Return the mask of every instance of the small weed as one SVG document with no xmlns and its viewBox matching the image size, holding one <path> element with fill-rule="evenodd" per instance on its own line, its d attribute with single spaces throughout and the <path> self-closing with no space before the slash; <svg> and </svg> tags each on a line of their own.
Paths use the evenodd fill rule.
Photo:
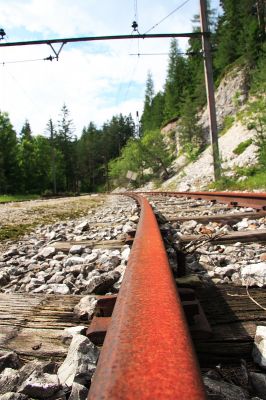
<svg viewBox="0 0 266 400">
<path fill-rule="evenodd" d="M 233 151 L 234 154 L 239 155 L 243 153 L 246 149 L 248 147 L 252 144 L 253 140 L 250 138 L 251 139 L 247 139 L 247 140 L 240 143 L 239 144 Z"/>
</svg>

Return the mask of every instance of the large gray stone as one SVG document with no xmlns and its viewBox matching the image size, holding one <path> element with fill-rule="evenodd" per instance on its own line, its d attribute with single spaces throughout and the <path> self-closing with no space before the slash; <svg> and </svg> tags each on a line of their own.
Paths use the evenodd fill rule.
<svg viewBox="0 0 266 400">
<path fill-rule="evenodd" d="M 75 265 L 83 264 L 85 260 L 84 258 L 77 256 L 73 256 L 69 258 L 64 262 L 64 266 L 66 267 L 70 266 Z"/>
<path fill-rule="evenodd" d="M 92 263 L 98 259 L 99 253 L 97 252 L 92 252 L 92 253 L 87 255 L 84 260 L 85 262 L 89 264 L 90 263 Z"/>
<path fill-rule="evenodd" d="M 256 393 L 261 399 L 266 400 L 266 374 L 253 372 L 250 372 L 250 377 L 253 388 Z"/>
<path fill-rule="evenodd" d="M 3 372 L 0 375 L 0 394 L 6 394 L 4 393 L 15 391 L 18 383 L 19 381 L 19 371 L 11 368 L 5 368 Z"/>
<path fill-rule="evenodd" d="M 9 368 L 16 369 L 20 368 L 22 364 L 17 354 L 14 352 L 8 351 L 10 352 L 2 351 L 4 352 L 0 352 L 0 372 L 4 370 L 5 368 Z"/>
<path fill-rule="evenodd" d="M 111 290 L 114 283 L 118 281 L 120 277 L 120 273 L 117 271 L 112 271 L 110 272 L 104 273 L 100 275 L 93 276 L 92 278 L 88 278 L 85 290 L 87 294 L 93 293 L 98 294 L 104 294 Z"/>
<path fill-rule="evenodd" d="M 65 344 L 68 343 L 68 345 L 71 341 L 74 335 L 80 334 L 81 335 L 85 335 L 87 328 L 88 327 L 82 326 L 75 326 L 73 327 L 69 327 L 64 329 L 62 335 L 61 334 L 61 339 Z"/>
<path fill-rule="evenodd" d="M 84 386 L 76 382 L 73 382 L 72 389 L 70 396 L 68 400 L 86 400 L 88 395 L 88 389 Z"/>
<path fill-rule="evenodd" d="M 70 291 L 69 287 L 65 284 L 51 284 L 50 283 L 49 288 L 51 288 L 54 294 L 57 294 L 66 295 L 70 293 Z"/>
<path fill-rule="evenodd" d="M 86 221 L 81 222 L 79 225 L 76 226 L 75 231 L 80 233 L 85 231 L 89 230 L 89 223 Z"/>
<path fill-rule="evenodd" d="M 74 245 L 70 248 L 69 253 L 74 255 L 76 254 L 80 254 L 78 255 L 82 254 L 83 250 L 84 252 L 84 246 L 80 245 Z"/>
<path fill-rule="evenodd" d="M 29 399 L 28 396 L 25 395 L 21 393 L 12 392 L 8 392 L 0 396 L 0 400 L 27 400 Z"/>
<path fill-rule="evenodd" d="M 257 326 L 254 342 L 254 345 L 252 355 L 255 363 L 256 363 L 261 367 L 265 369 L 266 367 L 266 326 Z"/>
<path fill-rule="evenodd" d="M 9 274 L 5 271 L 1 271 L 0 274 L 0 287 L 3 286 L 7 285 L 9 283 L 10 279 L 10 278 Z"/>
<path fill-rule="evenodd" d="M 38 254 L 38 258 L 44 258 L 44 259 L 53 257 L 56 253 L 56 249 L 54 247 L 50 246 L 43 248 Z"/>
<path fill-rule="evenodd" d="M 92 295 L 88 295 L 84 297 L 80 300 L 80 301 L 74 308 L 74 312 L 78 317 L 79 319 L 84 320 L 88 320 L 90 321 L 92 319 L 97 301 L 97 299 L 96 298 L 91 296 Z"/>
<path fill-rule="evenodd" d="M 266 262 L 261 262 L 263 263 L 251 264 L 246 266 L 242 268 L 240 273 L 242 280 L 242 284 L 244 285 L 248 284 L 250 286 L 256 285 L 257 286 L 262 287 L 266 285 Z"/>
<path fill-rule="evenodd" d="M 250 399 L 250 398 L 247 392 L 240 387 L 230 383 L 223 381 L 211 379 L 209 377 L 205 376 L 203 379 L 205 387 L 210 399 L 212 395 L 216 395 L 215 399 L 228 400 L 246 400 Z"/>
<path fill-rule="evenodd" d="M 46 399 L 54 395 L 60 390 L 61 386 L 59 382 L 58 376 L 37 371 L 34 371 L 28 378 L 21 386 L 19 389 L 19 392 L 27 395 L 33 398 L 42 399 Z"/>
<path fill-rule="evenodd" d="M 74 335 L 69 348 L 67 356 L 63 364 L 59 367 L 58 374 L 59 380 L 62 385 L 72 386 L 73 382 L 79 383 L 82 385 L 89 386 L 91 378 L 96 368 L 96 364 L 98 359 L 99 353 L 98 349 L 89 339 L 84 336 L 80 335 Z"/>
</svg>

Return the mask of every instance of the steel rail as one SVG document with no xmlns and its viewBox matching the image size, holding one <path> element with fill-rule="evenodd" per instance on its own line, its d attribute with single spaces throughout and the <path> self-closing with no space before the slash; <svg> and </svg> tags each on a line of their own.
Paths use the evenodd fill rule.
<svg viewBox="0 0 266 400">
<path fill-rule="evenodd" d="M 244 193 L 236 192 L 206 192 L 200 191 L 198 192 L 141 192 L 142 194 L 149 195 L 159 195 L 179 197 L 184 197 L 199 199 L 206 199 L 212 201 L 214 200 L 218 202 L 225 203 L 231 206 L 253 207 L 251 208 L 266 210 L 266 193 L 253 193 L 248 192 Z"/>
<path fill-rule="evenodd" d="M 158 225 L 151 207 L 146 199 L 142 195 L 130 194 L 141 206 L 140 218 L 125 274 L 100 356 L 95 375 L 88 396 L 88 400 L 119 400 L 156 400 L 199 400 L 206 399 L 199 369 L 180 300 L 172 274 Z"/>
</svg>

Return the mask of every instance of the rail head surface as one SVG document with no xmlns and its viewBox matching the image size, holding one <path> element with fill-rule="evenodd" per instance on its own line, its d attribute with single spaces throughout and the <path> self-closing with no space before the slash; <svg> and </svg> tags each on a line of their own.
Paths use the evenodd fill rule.
<svg viewBox="0 0 266 400">
<path fill-rule="evenodd" d="M 88 398 L 90 400 L 119 400 L 147 400 L 171 400 L 198 400 L 206 398 L 200 373 L 178 294 L 159 229 L 151 207 L 144 197 L 134 194 L 128 194 L 140 203 L 141 210 L 139 223 L 125 274 L 113 313 L 111 323 L 108 329 Z"/>
<path fill-rule="evenodd" d="M 204 192 L 200 191 L 198 192 L 141 192 L 142 194 L 149 195 L 161 195 L 179 197 L 185 197 L 199 199 L 203 199 L 225 203 L 230 206 L 253 207 L 251 208 L 266 210 L 266 193 L 240 192 L 214 192 L 216 191 Z"/>
</svg>

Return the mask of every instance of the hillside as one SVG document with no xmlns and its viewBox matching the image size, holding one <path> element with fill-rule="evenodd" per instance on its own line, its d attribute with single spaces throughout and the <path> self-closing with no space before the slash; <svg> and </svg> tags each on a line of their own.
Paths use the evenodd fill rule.
<svg viewBox="0 0 266 400">
<path fill-rule="evenodd" d="M 247 70 L 238 66 L 234 68 L 224 76 L 219 85 L 215 94 L 217 114 L 217 121 L 220 133 L 219 140 L 219 146 L 222 170 L 223 176 L 233 178 L 239 182 L 243 182 L 246 178 L 244 172 L 244 168 L 249 168 L 256 165 L 258 161 L 258 148 L 255 143 L 257 133 L 255 129 L 248 129 L 246 123 L 240 120 L 247 110 L 249 89 L 248 85 Z M 178 121 L 172 122 L 164 127 L 162 131 L 168 141 L 170 137 L 174 135 L 177 156 L 172 165 L 173 176 L 162 184 L 162 188 L 181 191 L 206 189 L 213 180 L 212 148 L 209 144 L 209 126 L 206 106 L 199 115 L 199 122 L 203 127 L 205 136 L 205 140 L 208 146 L 199 156 L 194 162 L 190 162 L 188 158 L 182 153 L 182 149 L 179 142 L 180 130 Z"/>
</svg>

